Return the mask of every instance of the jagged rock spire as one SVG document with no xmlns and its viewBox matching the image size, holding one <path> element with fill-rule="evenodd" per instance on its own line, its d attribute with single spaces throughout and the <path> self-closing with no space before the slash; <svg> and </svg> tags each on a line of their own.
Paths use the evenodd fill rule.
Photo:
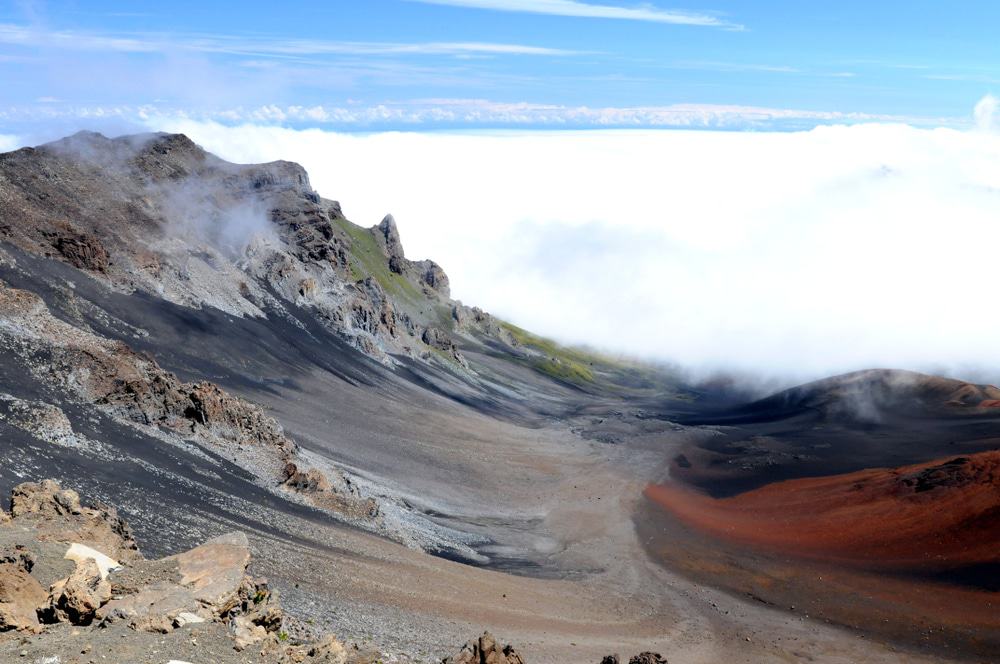
<svg viewBox="0 0 1000 664">
<path fill-rule="evenodd" d="M 403 248 L 397 226 L 393 216 L 391 214 L 387 214 L 377 227 L 385 240 L 386 250 L 388 257 L 401 259 L 405 257 Z"/>
</svg>

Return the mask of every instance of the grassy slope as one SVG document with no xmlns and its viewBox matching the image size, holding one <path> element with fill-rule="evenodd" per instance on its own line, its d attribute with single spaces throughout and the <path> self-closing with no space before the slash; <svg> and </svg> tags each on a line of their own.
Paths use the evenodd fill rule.
<svg viewBox="0 0 1000 664">
<path fill-rule="evenodd" d="M 345 219 L 336 219 L 335 223 L 347 234 L 351 242 L 351 268 L 353 279 L 360 280 L 370 276 L 374 278 L 389 295 L 404 298 L 414 303 L 424 300 L 424 296 L 417 287 L 404 277 L 391 271 L 386 258 L 371 230 L 356 225 Z"/>
</svg>

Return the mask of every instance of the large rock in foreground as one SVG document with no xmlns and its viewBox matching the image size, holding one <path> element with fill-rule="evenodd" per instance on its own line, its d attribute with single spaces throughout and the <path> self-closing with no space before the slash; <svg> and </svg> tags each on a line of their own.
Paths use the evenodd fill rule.
<svg viewBox="0 0 1000 664">
<path fill-rule="evenodd" d="M 38 624 L 37 609 L 43 605 L 47 596 L 45 591 L 36 579 L 30 575 L 30 565 L 14 562 L 0 563 L 0 631 L 15 630 L 34 630 Z"/>
</svg>

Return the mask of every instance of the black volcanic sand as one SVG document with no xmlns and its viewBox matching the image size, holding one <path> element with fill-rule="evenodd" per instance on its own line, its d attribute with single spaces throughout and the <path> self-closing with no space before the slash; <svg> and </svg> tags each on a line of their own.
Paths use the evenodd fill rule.
<svg viewBox="0 0 1000 664">
<path fill-rule="evenodd" d="M 929 461 L 951 455 L 971 454 L 1000 448 L 1000 413 L 973 413 L 959 409 L 946 414 L 879 409 L 877 422 L 833 417 L 813 409 L 792 410 L 764 405 L 725 416 L 715 412 L 686 415 L 680 419 L 685 425 L 712 427 L 718 434 L 699 440 L 697 444 L 680 449 L 674 456 L 671 476 L 716 497 L 731 496 L 783 480 L 841 474 L 869 468 L 895 467 Z"/>
</svg>

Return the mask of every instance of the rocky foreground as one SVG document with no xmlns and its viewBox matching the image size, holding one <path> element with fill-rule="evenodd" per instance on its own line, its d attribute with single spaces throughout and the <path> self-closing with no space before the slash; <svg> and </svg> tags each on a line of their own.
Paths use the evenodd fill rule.
<svg viewBox="0 0 1000 664">
<path fill-rule="evenodd" d="M 129 527 L 112 506 L 84 506 L 75 490 L 62 489 L 55 480 L 19 484 L 12 493 L 10 513 L 0 510 L 0 657 L 6 661 L 93 663 L 100 661 L 180 664 L 201 662 L 226 663 L 233 662 L 361 664 L 389 661 L 381 652 L 345 643 L 330 634 L 308 643 L 297 636 L 295 620 L 286 616 L 267 580 L 247 573 L 251 560 L 248 539 L 243 532 L 232 532 L 209 540 L 193 549 L 157 560 L 147 560 L 141 554 Z M 464 645 L 457 653 L 440 661 L 444 664 L 526 664 L 526 660 L 510 645 L 502 645 L 488 632 Z M 648 652 L 631 657 L 630 664 L 662 664 L 667 660 Z M 601 664 L 619 664 L 618 655 L 608 655 Z"/>
</svg>

